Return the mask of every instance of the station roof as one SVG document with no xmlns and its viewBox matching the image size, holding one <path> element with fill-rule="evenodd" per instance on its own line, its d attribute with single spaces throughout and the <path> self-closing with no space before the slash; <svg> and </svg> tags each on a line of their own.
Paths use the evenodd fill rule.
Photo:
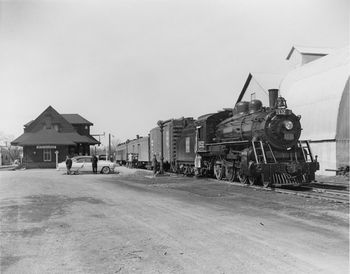
<svg viewBox="0 0 350 274">
<path fill-rule="evenodd" d="M 84 118 L 78 114 L 62 114 L 60 115 L 70 123 L 73 124 L 81 124 L 92 125 L 94 124 Z"/>
<path fill-rule="evenodd" d="M 78 143 L 99 144 L 97 140 L 90 136 L 85 136 L 81 135 L 76 132 L 64 132 L 66 133 L 58 132 L 53 129 L 43 129 L 36 132 L 26 132 L 10 143 L 16 145 L 22 146 L 37 145 L 75 145 Z"/>
<path fill-rule="evenodd" d="M 75 145 L 79 143 L 83 143 L 91 145 L 98 144 L 100 143 L 93 137 L 87 134 L 82 135 L 77 132 L 71 124 L 80 124 L 91 125 L 93 124 L 77 114 L 60 114 L 51 106 L 49 106 L 35 119 L 27 123 L 24 127 L 24 133 L 13 141 L 10 144 L 22 146 L 37 145 Z M 58 124 L 58 127 L 54 126 Z"/>
</svg>

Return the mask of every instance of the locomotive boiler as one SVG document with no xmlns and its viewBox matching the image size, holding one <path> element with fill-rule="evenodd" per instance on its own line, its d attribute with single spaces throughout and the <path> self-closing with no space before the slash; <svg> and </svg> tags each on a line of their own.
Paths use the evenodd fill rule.
<svg viewBox="0 0 350 274">
<path fill-rule="evenodd" d="M 269 90 L 270 107 L 264 107 L 259 99 L 248 102 L 241 102 L 237 103 L 232 113 L 222 112 L 198 118 L 196 129 L 197 150 L 195 162 L 197 174 L 204 174 L 213 173 L 219 179 L 238 180 L 242 183 L 269 185 L 283 185 L 308 183 L 314 179 L 315 172 L 319 168 L 317 158 L 313 157 L 308 141 L 300 141 L 301 130 L 300 117 L 294 114 L 287 106 L 285 99 L 278 96 L 278 90 Z"/>
</svg>

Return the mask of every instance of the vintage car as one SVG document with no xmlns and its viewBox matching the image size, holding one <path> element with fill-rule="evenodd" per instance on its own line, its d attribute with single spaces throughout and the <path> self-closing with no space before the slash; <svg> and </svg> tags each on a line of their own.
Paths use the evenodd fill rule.
<svg viewBox="0 0 350 274">
<path fill-rule="evenodd" d="M 93 171 L 92 166 L 92 156 L 77 156 L 72 158 L 72 164 L 71 171 L 72 173 L 91 172 Z M 97 167 L 97 172 L 100 173 L 106 174 L 114 172 L 114 170 L 116 166 L 116 164 L 110 161 L 102 160 L 98 160 Z M 66 165 L 65 161 L 58 164 L 57 169 L 59 171 L 66 171 Z"/>
</svg>

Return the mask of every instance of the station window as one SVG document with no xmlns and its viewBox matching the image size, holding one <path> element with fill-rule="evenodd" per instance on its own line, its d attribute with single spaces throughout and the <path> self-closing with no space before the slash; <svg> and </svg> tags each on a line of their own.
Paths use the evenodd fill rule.
<svg viewBox="0 0 350 274">
<path fill-rule="evenodd" d="M 44 161 L 48 161 L 47 162 L 51 161 L 51 149 L 44 149 L 43 152 L 43 157 Z"/>
</svg>

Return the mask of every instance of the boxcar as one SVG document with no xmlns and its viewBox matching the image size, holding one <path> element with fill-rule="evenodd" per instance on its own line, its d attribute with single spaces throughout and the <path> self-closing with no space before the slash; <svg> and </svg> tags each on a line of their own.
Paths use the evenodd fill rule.
<svg viewBox="0 0 350 274">
<path fill-rule="evenodd" d="M 137 138 L 126 142 L 126 148 L 127 162 L 130 167 L 145 168 L 150 161 L 150 149 L 149 138 L 148 136 L 144 137 L 141 137 L 137 136 Z"/>
<path fill-rule="evenodd" d="M 178 138 L 176 146 L 177 150 L 176 157 L 176 172 L 180 173 L 189 174 L 194 174 L 194 164 L 196 153 L 196 127 L 194 122 L 191 122 L 183 129 L 180 137 Z"/>
<path fill-rule="evenodd" d="M 163 153 L 164 169 L 167 170 L 171 169 L 171 170 L 175 171 L 177 166 L 176 162 L 177 152 L 177 140 L 181 135 L 184 128 L 195 121 L 192 117 L 183 118 L 178 119 L 172 119 L 165 123 L 163 127 Z M 160 161 L 161 155 L 161 136 L 160 127 L 155 127 L 150 132 L 150 156 L 156 155 L 158 161 Z"/>
<path fill-rule="evenodd" d="M 115 154 L 116 162 L 120 164 L 121 165 L 125 165 L 127 161 L 127 146 L 126 141 L 125 143 L 121 143 L 117 145 L 116 151 Z"/>
</svg>

